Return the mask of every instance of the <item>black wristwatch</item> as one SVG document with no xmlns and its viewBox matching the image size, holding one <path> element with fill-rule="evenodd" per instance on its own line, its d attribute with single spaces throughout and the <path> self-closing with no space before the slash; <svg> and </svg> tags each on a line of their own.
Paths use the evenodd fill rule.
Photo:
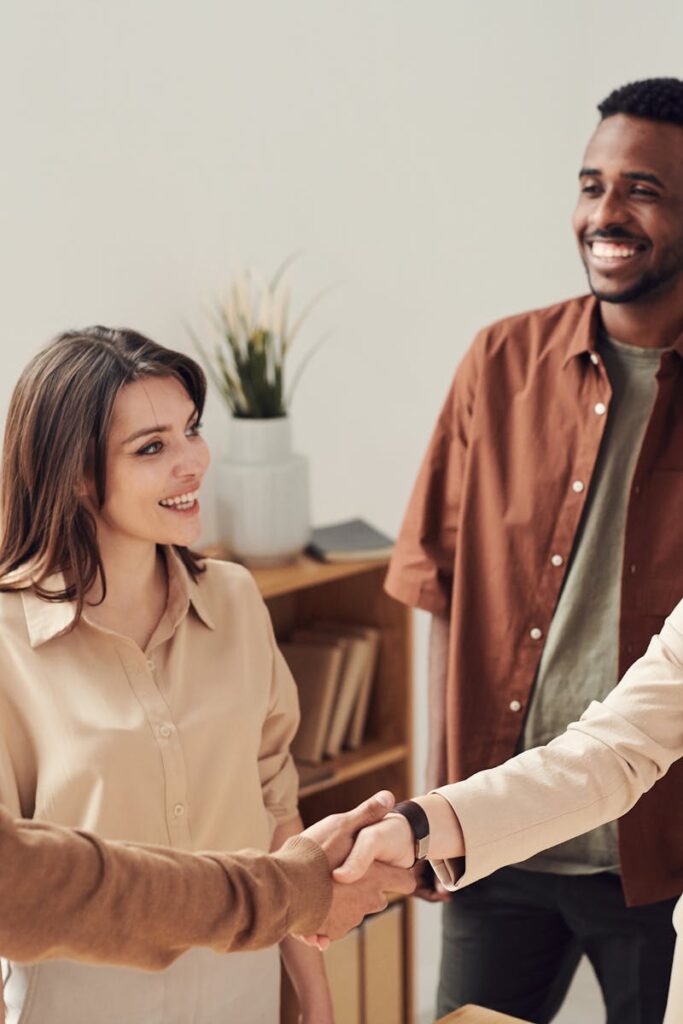
<svg viewBox="0 0 683 1024">
<path fill-rule="evenodd" d="M 409 800 L 397 804 L 389 814 L 399 814 L 406 818 L 411 828 L 414 839 L 414 863 L 425 860 L 428 855 L 430 836 L 429 820 L 423 808 L 415 801 Z"/>
</svg>

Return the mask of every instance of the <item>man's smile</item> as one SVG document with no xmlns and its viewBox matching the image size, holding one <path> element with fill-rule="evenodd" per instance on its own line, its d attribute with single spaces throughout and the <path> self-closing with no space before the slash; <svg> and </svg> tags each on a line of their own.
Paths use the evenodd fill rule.
<svg viewBox="0 0 683 1024">
<path fill-rule="evenodd" d="M 641 240 L 624 239 L 586 238 L 584 245 L 589 265 L 599 271 L 612 271 L 616 269 L 629 268 L 640 257 L 650 249 L 649 244 Z"/>
</svg>

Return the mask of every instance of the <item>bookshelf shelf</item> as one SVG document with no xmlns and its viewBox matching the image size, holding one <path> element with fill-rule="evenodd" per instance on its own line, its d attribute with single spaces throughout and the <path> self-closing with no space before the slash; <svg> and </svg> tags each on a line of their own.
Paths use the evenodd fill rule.
<svg viewBox="0 0 683 1024">
<path fill-rule="evenodd" d="M 326 761 L 319 765 L 298 765 L 300 780 L 300 797 L 304 798 L 331 788 L 340 784 L 363 776 L 370 772 L 402 762 L 408 755 L 407 744 L 387 745 L 381 741 L 365 744 L 360 750 L 344 752 L 334 759 Z"/>
<path fill-rule="evenodd" d="M 375 627 L 380 630 L 380 648 L 376 675 L 368 715 L 364 742 L 358 750 L 342 752 L 339 756 L 316 765 L 300 765 L 300 809 L 305 825 L 327 815 L 348 809 L 380 789 L 390 789 L 398 800 L 406 799 L 412 793 L 412 721 L 411 717 L 412 665 L 411 617 L 409 610 L 388 597 L 383 589 L 387 560 L 329 564 L 302 557 L 292 564 L 281 568 L 255 570 L 254 576 L 269 609 L 278 641 L 288 641 L 296 630 L 306 629 L 317 622 L 331 621 Z M 413 1021 L 412 932 L 412 907 L 409 900 L 404 903 L 401 937 L 404 1017 L 395 1024 L 409 1024 Z M 283 1003 L 283 1024 L 296 1020 L 296 1013 L 289 995 Z M 376 1024 L 368 1018 L 364 1024 Z"/>
<path fill-rule="evenodd" d="M 363 574 L 374 569 L 386 569 L 386 561 L 368 561 L 331 564 L 319 562 L 301 555 L 294 563 L 286 566 L 269 569 L 256 570 L 254 574 L 258 582 L 262 594 L 266 599 L 300 590 L 319 586 L 324 583 L 339 580 L 347 579 L 352 576 Z"/>
</svg>

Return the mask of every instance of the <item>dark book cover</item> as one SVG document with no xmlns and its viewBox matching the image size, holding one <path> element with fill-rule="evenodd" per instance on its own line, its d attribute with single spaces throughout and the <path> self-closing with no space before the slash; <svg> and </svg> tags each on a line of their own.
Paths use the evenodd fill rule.
<svg viewBox="0 0 683 1024">
<path fill-rule="evenodd" d="M 389 556 L 393 549 L 394 543 L 390 538 L 361 519 L 355 518 L 313 530 L 311 540 L 307 548 L 308 553 L 321 560 L 331 562 L 380 559 Z"/>
</svg>

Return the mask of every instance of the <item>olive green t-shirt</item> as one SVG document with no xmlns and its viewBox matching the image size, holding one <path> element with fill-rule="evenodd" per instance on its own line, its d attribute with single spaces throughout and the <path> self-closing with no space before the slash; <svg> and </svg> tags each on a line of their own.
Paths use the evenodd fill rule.
<svg viewBox="0 0 683 1024">
<path fill-rule="evenodd" d="M 618 681 L 618 638 L 622 566 L 626 513 L 634 470 L 656 394 L 656 377 L 662 350 L 633 347 L 603 336 L 597 344 L 612 388 L 606 426 L 567 572 L 540 662 L 519 746 L 520 750 L 543 745 L 565 731 L 566 725 L 578 719 L 592 700 L 603 700 Z M 531 858 L 522 865 L 528 869 L 568 874 L 578 874 L 620 870 L 616 823 L 610 823 Z"/>
</svg>

